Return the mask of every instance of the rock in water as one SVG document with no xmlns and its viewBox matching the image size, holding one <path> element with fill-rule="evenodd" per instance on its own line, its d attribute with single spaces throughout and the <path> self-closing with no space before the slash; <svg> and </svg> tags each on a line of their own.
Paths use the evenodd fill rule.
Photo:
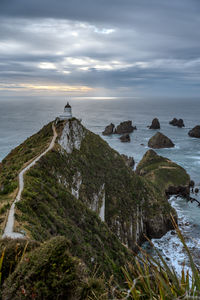
<svg viewBox="0 0 200 300">
<path fill-rule="evenodd" d="M 113 131 L 115 126 L 112 122 L 110 125 L 106 126 L 104 131 L 101 133 L 104 135 L 110 135 L 114 133 Z"/>
<path fill-rule="evenodd" d="M 138 128 L 132 126 L 132 121 L 123 121 L 125 122 L 121 122 L 116 128 L 114 133 L 117 134 L 122 134 L 129 133 L 134 132 L 132 131 Z"/>
<path fill-rule="evenodd" d="M 130 135 L 129 134 L 125 134 L 120 137 L 121 142 L 130 142 Z"/>
<path fill-rule="evenodd" d="M 157 132 L 153 137 L 152 136 L 148 142 L 148 146 L 151 148 L 159 149 L 160 148 L 169 148 L 174 147 L 174 143 L 166 136 L 163 134 L 159 132 Z"/>
<path fill-rule="evenodd" d="M 171 125 L 176 126 L 180 128 L 184 127 L 185 126 L 183 120 L 184 119 L 179 119 L 179 120 L 175 118 L 168 123 Z"/>
<path fill-rule="evenodd" d="M 190 185 L 189 183 L 190 187 L 192 187 L 193 188 L 195 184 L 196 183 L 192 180 L 190 180 Z"/>
<path fill-rule="evenodd" d="M 181 127 L 179 128 L 185 127 L 183 120 L 184 119 L 179 119 L 177 122 L 177 127 Z"/>
<path fill-rule="evenodd" d="M 198 125 L 196 126 L 188 132 L 188 135 L 192 137 L 199 138 L 200 138 L 200 125 Z"/>
<path fill-rule="evenodd" d="M 152 123 L 150 127 L 148 128 L 151 129 L 160 129 L 160 124 L 158 119 L 156 118 L 155 117 L 152 121 Z"/>
<path fill-rule="evenodd" d="M 129 157 L 126 155 L 123 154 L 121 155 L 124 160 L 126 165 L 129 167 L 133 168 L 135 164 L 134 158 L 133 157 Z"/>
</svg>

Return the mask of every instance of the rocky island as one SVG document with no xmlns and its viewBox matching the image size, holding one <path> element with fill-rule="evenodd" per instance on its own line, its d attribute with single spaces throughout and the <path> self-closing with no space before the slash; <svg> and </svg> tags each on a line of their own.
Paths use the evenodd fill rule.
<svg viewBox="0 0 200 300">
<path fill-rule="evenodd" d="M 169 148 L 174 147 L 174 143 L 166 136 L 163 134 L 159 132 L 157 132 L 154 136 L 149 139 L 148 143 L 148 147 L 156 149 L 163 148 Z"/>
<path fill-rule="evenodd" d="M 183 120 L 183 119 L 172 118 L 174 119 L 170 121 L 169 124 L 173 126 L 176 126 L 180 128 L 185 127 Z"/>
<path fill-rule="evenodd" d="M 4 299 L 19 299 L 21 291 L 26 291 L 27 298 L 31 299 L 33 294 L 40 300 L 45 290 L 49 300 L 55 292 L 77 295 L 95 293 L 98 300 L 98 295 L 105 287 L 104 282 L 100 278 L 103 273 L 107 281 L 112 274 L 119 283 L 122 278 L 121 267 L 135 260 L 132 251 L 137 251 L 137 244 L 141 244 L 144 240 L 144 234 L 151 238 L 160 237 L 173 227 L 171 222 L 170 213 L 176 218 L 176 213 L 167 200 L 167 191 L 169 187 L 187 186 L 189 178 L 184 169 L 168 160 L 158 156 L 153 152 L 148 152 L 137 168 L 136 174 L 129 166 L 134 164 L 134 160 L 122 156 L 114 150 L 99 136 L 89 131 L 75 117 L 68 120 L 57 120 L 47 125 L 11 152 L 0 164 L 0 194 L 1 206 L 0 210 L 1 232 L 4 232 L 6 217 L 17 193 L 19 172 L 37 156 L 45 151 L 51 142 L 54 135 L 52 128 L 56 130 L 56 138 L 54 146 L 33 165 L 24 175 L 24 186 L 20 201 L 16 203 L 15 214 L 14 231 L 20 233 L 25 238 L 10 240 L 5 238 L 0 241 L 1 250 L 6 246 L 4 270 L 5 278 L 2 292 Z M 19 249 L 24 249 L 26 241 L 30 241 L 27 247 L 26 255 L 19 254 L 19 259 L 12 263 L 16 254 L 16 244 Z M 98 266 L 98 278 L 91 279 L 93 271 Z M 67 287 L 59 276 L 62 274 L 62 279 L 68 282 Z M 69 277 L 64 271 L 67 265 Z M 48 281 L 43 280 L 44 273 Z M 11 263 L 13 271 L 9 271 Z M 92 279 L 94 284 L 89 286 Z M 53 292 L 50 287 L 54 284 Z M 168 178 L 167 184 L 164 178 Z M 54 281 L 55 275 L 58 279 Z"/>
<path fill-rule="evenodd" d="M 188 134 L 190 137 L 200 138 L 200 125 L 198 125 L 196 126 L 189 131 Z"/>
<path fill-rule="evenodd" d="M 160 129 L 160 123 L 158 119 L 159 118 L 154 118 L 152 121 L 152 123 L 149 127 L 149 129 Z"/>
</svg>

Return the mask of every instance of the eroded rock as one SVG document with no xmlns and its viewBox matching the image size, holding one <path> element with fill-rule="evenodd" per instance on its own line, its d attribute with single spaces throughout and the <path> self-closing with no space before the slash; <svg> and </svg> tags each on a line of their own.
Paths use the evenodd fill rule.
<svg viewBox="0 0 200 300">
<path fill-rule="evenodd" d="M 174 147 L 174 143 L 166 136 L 163 134 L 159 132 L 157 132 L 153 137 L 152 136 L 148 142 L 148 147 L 156 149 L 163 148 L 169 148 Z"/>
<path fill-rule="evenodd" d="M 121 134 L 130 133 L 137 129 L 136 126 L 132 126 L 132 121 L 128 120 L 130 121 L 125 121 L 120 123 L 116 128 L 114 133 L 117 134 Z"/>
<path fill-rule="evenodd" d="M 85 136 L 85 132 L 83 127 L 78 120 L 74 119 L 75 120 L 68 120 L 65 125 L 62 132 L 60 139 L 59 138 L 58 142 L 63 149 L 68 153 L 72 153 L 73 149 L 81 150 L 80 149 L 82 140 L 83 140 Z"/>
<path fill-rule="evenodd" d="M 120 137 L 121 142 L 130 142 L 130 135 L 129 134 L 125 134 Z"/>
<path fill-rule="evenodd" d="M 200 125 L 198 125 L 196 126 L 188 132 L 188 135 L 192 137 L 199 138 L 200 138 Z"/>
<path fill-rule="evenodd" d="M 135 164 L 134 158 L 133 157 L 129 157 L 126 155 L 123 154 L 121 155 L 125 162 L 125 163 L 128 167 L 132 167 L 133 168 Z"/>
<path fill-rule="evenodd" d="M 160 123 L 158 119 L 159 118 L 154 118 L 152 121 L 152 123 L 150 127 L 148 128 L 151 129 L 160 129 Z"/>
<path fill-rule="evenodd" d="M 112 123 L 109 124 L 111 125 L 106 126 L 104 131 L 101 133 L 104 135 L 110 135 L 114 133 L 114 131 L 115 125 Z"/>
<path fill-rule="evenodd" d="M 180 128 L 184 127 L 185 126 L 183 120 L 184 119 L 179 119 L 175 118 L 168 123 L 171 125 L 176 126 Z"/>
</svg>

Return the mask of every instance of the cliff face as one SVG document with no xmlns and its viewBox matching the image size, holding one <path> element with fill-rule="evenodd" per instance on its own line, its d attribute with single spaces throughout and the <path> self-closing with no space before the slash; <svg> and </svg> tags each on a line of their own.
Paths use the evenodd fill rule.
<svg viewBox="0 0 200 300">
<path fill-rule="evenodd" d="M 122 243 L 135 251 L 136 243 L 142 243 L 144 234 L 150 237 L 160 237 L 171 228 L 170 213 L 175 214 L 164 195 L 157 186 L 145 178 L 134 173 L 131 168 L 127 167 L 124 160 L 119 153 L 109 147 L 107 143 L 98 136 L 89 131 L 75 118 L 67 121 L 57 122 L 56 129 L 58 136 L 54 148 L 39 160 L 25 175 L 25 184 L 21 201 L 17 203 L 15 230 L 25 232 L 27 236 L 39 241 L 44 241 L 58 235 L 64 235 L 71 243 L 70 253 L 80 258 L 89 266 L 100 265 L 100 270 L 108 274 L 119 271 L 121 266 L 125 264 L 127 260 L 131 260 L 131 253 Z M 27 142 L 32 143 L 33 136 Z"/>
</svg>

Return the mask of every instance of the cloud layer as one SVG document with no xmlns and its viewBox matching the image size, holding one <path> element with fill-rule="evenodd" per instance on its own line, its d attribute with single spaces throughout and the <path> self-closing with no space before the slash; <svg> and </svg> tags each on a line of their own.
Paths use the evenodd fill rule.
<svg viewBox="0 0 200 300">
<path fill-rule="evenodd" d="M 200 4 L 198 0 L 176 0 L 170 1 L 150 0 L 113 0 L 107 1 L 87 0 L 83 2 L 79 0 L 67 1 L 39 0 L 13 0 L 9 1 L 1 0 L 0 9 L 0 93 L 8 91 L 21 92 L 35 91 L 64 92 L 79 94 L 118 96 L 146 95 L 151 96 L 163 94 L 197 96 L 200 90 L 200 40 L 199 36 L 200 20 Z"/>
</svg>

